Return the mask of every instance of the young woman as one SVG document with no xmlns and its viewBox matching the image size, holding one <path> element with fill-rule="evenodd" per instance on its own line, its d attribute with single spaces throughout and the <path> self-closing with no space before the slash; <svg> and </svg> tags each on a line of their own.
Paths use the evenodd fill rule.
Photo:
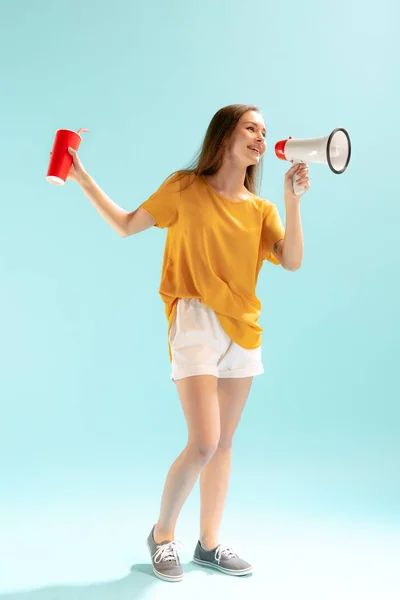
<svg viewBox="0 0 400 600">
<path fill-rule="evenodd" d="M 257 185 L 266 148 L 266 129 L 262 115 L 257 106 L 231 105 L 219 110 L 210 122 L 199 157 L 191 167 L 171 175 L 153 195 L 133 212 L 123 210 L 108 198 L 84 169 L 76 151 L 69 149 L 74 161 L 68 177 L 77 182 L 103 218 L 123 237 L 136 234 L 152 226 L 168 228 L 160 290 L 168 321 L 168 341 L 172 367 L 171 378 L 176 385 L 188 428 L 188 443 L 168 472 L 162 497 L 159 519 L 150 532 L 147 542 L 151 554 L 154 574 L 165 581 L 181 581 L 183 574 L 174 534 L 177 518 L 199 475 L 201 500 L 200 533 L 193 560 L 198 564 L 216 568 L 227 574 L 244 575 L 252 572 L 252 567 L 229 548 L 218 543 L 218 537 L 228 486 L 231 463 L 232 440 L 246 402 L 254 376 L 263 373 L 261 350 L 261 328 L 258 324 L 261 304 L 255 293 L 258 276 L 265 259 L 288 270 L 297 270 L 302 263 L 303 245 L 299 197 L 293 193 L 292 178 L 295 173 L 299 184 L 309 189 L 308 168 L 304 163 L 287 170 L 284 182 L 284 197 L 286 212 L 286 231 L 283 226 L 275 205 L 257 195 Z"/>
</svg>

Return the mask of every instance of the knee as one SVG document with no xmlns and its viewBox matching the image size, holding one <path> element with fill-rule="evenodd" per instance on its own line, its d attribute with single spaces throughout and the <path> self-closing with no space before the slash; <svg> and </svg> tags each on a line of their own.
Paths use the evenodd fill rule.
<svg viewBox="0 0 400 600">
<path fill-rule="evenodd" d="M 218 447 L 218 440 L 210 439 L 204 439 L 202 440 L 198 440 L 188 443 L 188 450 L 194 457 L 197 460 L 201 463 L 207 463 L 212 457 L 215 453 Z"/>
<path fill-rule="evenodd" d="M 232 446 L 232 436 L 221 436 L 221 438 L 220 438 L 217 446 L 217 450 L 222 450 L 226 451 L 231 450 Z"/>
</svg>

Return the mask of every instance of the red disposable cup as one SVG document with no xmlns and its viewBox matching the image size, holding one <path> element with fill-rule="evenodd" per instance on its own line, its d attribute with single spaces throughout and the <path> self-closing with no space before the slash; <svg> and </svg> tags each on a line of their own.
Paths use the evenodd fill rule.
<svg viewBox="0 0 400 600">
<path fill-rule="evenodd" d="M 50 161 L 46 177 L 47 181 L 50 183 L 61 186 L 65 183 L 69 171 L 73 161 L 72 157 L 68 150 L 69 146 L 77 151 L 82 139 L 80 135 L 72 130 L 60 129 L 56 133 Z"/>
</svg>

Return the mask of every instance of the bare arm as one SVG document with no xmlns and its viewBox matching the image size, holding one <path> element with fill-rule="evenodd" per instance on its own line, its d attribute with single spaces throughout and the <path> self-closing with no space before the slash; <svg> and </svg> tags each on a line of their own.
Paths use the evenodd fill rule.
<svg viewBox="0 0 400 600">
<path fill-rule="evenodd" d="M 282 266 L 282 253 L 283 243 L 283 239 L 274 244 L 272 251 L 275 257 L 279 262 Z"/>
<path fill-rule="evenodd" d="M 283 267 L 288 270 L 295 271 L 299 269 L 302 263 L 303 253 L 303 236 L 300 212 L 300 202 L 298 196 L 293 199 L 288 198 L 286 202 L 286 224 L 285 237 L 281 247 L 281 251 L 279 259 Z M 279 255 L 279 248 L 278 250 L 278 257 Z"/>
<path fill-rule="evenodd" d="M 73 163 L 68 174 L 68 178 L 76 182 L 81 188 L 98 212 L 111 226 L 121 237 L 127 237 L 151 227 L 156 223 L 155 219 L 146 211 L 140 207 L 134 211 L 129 213 L 111 200 L 87 172 L 84 168 L 75 149 L 67 148 L 72 157 Z"/>
<path fill-rule="evenodd" d="M 295 271 L 299 269 L 302 263 L 304 246 L 302 224 L 300 212 L 300 200 L 301 196 L 296 195 L 293 188 L 293 176 L 295 176 L 296 180 L 299 185 L 304 187 L 306 191 L 310 188 L 307 164 L 303 163 L 292 166 L 285 175 L 284 188 L 284 198 L 286 209 L 286 221 L 285 236 L 283 241 L 279 241 L 273 248 L 273 252 L 283 267 L 288 270 Z"/>
<path fill-rule="evenodd" d="M 82 176 L 81 176 L 78 183 L 85 194 L 99 213 L 111 226 L 120 236 L 125 236 L 127 212 L 111 200 L 101 189 L 96 183 L 91 176 L 86 173 Z"/>
<path fill-rule="evenodd" d="M 148 212 L 141 208 L 138 208 L 134 211 L 130 213 L 112 201 L 88 174 L 84 174 L 86 175 L 79 181 L 80 187 L 99 213 L 121 237 L 126 237 L 145 230 L 154 225 L 156 221 Z"/>
<path fill-rule="evenodd" d="M 127 214 L 126 221 L 126 237 L 143 231 L 155 225 L 156 221 L 153 216 L 148 213 L 145 209 L 139 207 L 134 211 Z"/>
<path fill-rule="evenodd" d="M 272 251 L 275 257 L 284 269 L 289 270 L 293 270 L 291 271 L 297 270 L 297 268 L 289 266 L 289 263 L 285 260 L 284 249 L 284 240 L 279 240 L 273 247 Z"/>
<path fill-rule="evenodd" d="M 293 234 L 290 227 L 285 230 L 291 235 L 285 234 L 285 238 L 279 241 L 273 246 L 272 251 L 275 257 L 284 269 L 292 271 L 296 271 L 301 265 L 302 249 L 303 245 L 302 238 L 301 222 L 300 222 Z M 295 243 L 286 241 L 289 239 L 291 240 L 295 238 Z M 298 237 L 294 238 L 295 234 Z M 292 245 L 285 245 L 285 243 Z M 296 230 L 300 227 L 299 231 Z M 294 259 L 292 256 L 294 253 Z"/>
</svg>

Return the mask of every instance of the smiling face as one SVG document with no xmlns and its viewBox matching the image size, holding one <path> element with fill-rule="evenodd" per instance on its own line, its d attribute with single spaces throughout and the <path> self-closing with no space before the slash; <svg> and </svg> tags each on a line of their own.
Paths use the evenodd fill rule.
<svg viewBox="0 0 400 600">
<path fill-rule="evenodd" d="M 231 137 L 227 152 L 230 159 L 237 164 L 246 168 L 251 165 L 257 165 L 265 152 L 267 147 L 266 140 L 266 129 L 264 120 L 261 114 L 252 110 L 245 113 L 239 120 Z"/>
</svg>

